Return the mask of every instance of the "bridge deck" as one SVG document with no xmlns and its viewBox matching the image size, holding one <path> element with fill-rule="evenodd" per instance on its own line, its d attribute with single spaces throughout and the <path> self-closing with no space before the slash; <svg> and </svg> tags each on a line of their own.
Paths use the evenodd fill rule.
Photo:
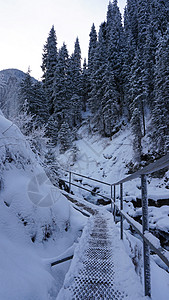
<svg viewBox="0 0 169 300">
<path fill-rule="evenodd" d="M 87 224 L 84 229 L 82 236 L 77 247 L 69 270 L 65 278 L 64 284 L 56 300 L 82 299 L 86 300 L 87 299 L 115 299 L 128 299 L 132 300 L 146 299 L 143 295 L 142 287 L 139 281 L 139 279 L 134 270 L 134 267 L 130 259 L 125 250 L 123 243 L 119 239 L 119 233 L 113 222 L 111 214 L 105 211 L 98 210 L 96 213 L 89 218 Z"/>
</svg>

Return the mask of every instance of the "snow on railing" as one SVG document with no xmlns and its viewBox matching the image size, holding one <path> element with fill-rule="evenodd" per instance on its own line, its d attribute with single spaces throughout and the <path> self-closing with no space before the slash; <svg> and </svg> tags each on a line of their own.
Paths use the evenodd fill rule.
<svg viewBox="0 0 169 300">
<path fill-rule="evenodd" d="M 144 268 L 144 284 L 145 296 L 151 297 L 150 260 L 150 247 L 162 260 L 169 268 L 169 252 L 162 248 L 158 239 L 154 235 L 149 232 L 148 211 L 147 185 L 147 175 L 165 168 L 169 166 L 169 153 L 163 157 L 143 168 L 121 180 L 112 184 L 95 179 L 72 171 L 63 170 L 69 174 L 69 180 L 60 179 L 69 185 L 69 192 L 71 192 L 71 186 L 74 186 L 92 193 L 96 195 L 102 196 L 105 199 L 111 200 L 111 210 L 114 216 L 114 220 L 116 223 L 116 211 L 118 211 L 121 217 L 120 220 L 120 236 L 123 240 L 123 220 L 125 219 L 135 230 L 139 234 L 143 240 L 143 246 Z M 137 222 L 131 217 L 123 211 L 123 184 L 137 178 L 141 176 L 141 184 L 142 206 L 142 225 Z M 72 182 L 72 174 L 87 179 L 109 186 L 110 186 L 111 190 L 110 192 L 111 196 L 109 197 L 102 195 L 98 192 L 90 190 Z M 120 186 L 120 209 L 116 203 L 116 186 Z"/>
</svg>

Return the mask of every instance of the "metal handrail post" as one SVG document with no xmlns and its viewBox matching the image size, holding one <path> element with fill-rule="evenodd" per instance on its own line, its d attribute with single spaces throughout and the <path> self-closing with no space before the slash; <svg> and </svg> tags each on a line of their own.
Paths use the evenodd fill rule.
<svg viewBox="0 0 169 300">
<path fill-rule="evenodd" d="M 113 197 L 113 192 L 112 188 L 113 186 L 111 184 L 111 213 L 113 213 L 113 205 L 112 201 Z"/>
<path fill-rule="evenodd" d="M 114 184 L 114 213 L 113 211 L 114 215 L 114 221 L 116 224 L 116 208 L 115 204 L 116 198 L 116 187 Z"/>
<path fill-rule="evenodd" d="M 69 172 L 69 193 L 71 193 L 71 172 Z"/>
<path fill-rule="evenodd" d="M 120 183 L 120 210 L 123 210 L 123 185 L 124 184 Z M 121 224 L 121 238 L 123 241 L 123 217 L 121 214 L 121 222 L 120 220 Z"/>
<path fill-rule="evenodd" d="M 145 296 L 147 296 L 151 297 L 151 287 L 150 268 L 150 248 L 148 244 L 146 243 L 144 239 L 143 240 L 143 249 L 144 267 L 144 284 Z M 147 180 L 146 175 L 141 175 L 141 185 L 142 203 L 142 226 L 143 236 L 146 230 L 147 231 L 149 230 L 148 213 L 148 207 L 147 188 Z"/>
</svg>

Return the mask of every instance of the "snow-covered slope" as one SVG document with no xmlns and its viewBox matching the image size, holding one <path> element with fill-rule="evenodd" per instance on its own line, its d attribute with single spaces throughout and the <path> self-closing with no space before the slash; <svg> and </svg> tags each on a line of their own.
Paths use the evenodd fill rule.
<svg viewBox="0 0 169 300">
<path fill-rule="evenodd" d="M 60 163 L 62 169 L 69 170 L 112 184 L 120 180 L 129 175 L 129 166 L 135 167 L 134 163 L 133 142 L 130 126 L 125 126 L 117 133 L 113 136 L 111 141 L 109 138 L 102 138 L 95 133 L 91 134 L 87 125 L 86 124 L 78 130 L 78 139 L 76 142 L 76 156 L 73 149 L 72 149 L 60 156 L 57 152 L 58 163 Z M 151 207 L 149 207 L 150 219 L 149 217 L 150 229 L 155 230 L 160 236 L 164 242 L 163 246 L 167 246 L 169 238 L 167 237 L 169 230 L 169 206 L 166 204 L 169 203 L 169 191 L 168 187 L 169 177 L 169 170 L 162 179 L 156 178 L 148 177 L 148 198 L 151 199 Z M 123 187 L 124 193 L 124 208 L 132 217 L 141 218 L 141 208 L 135 207 L 140 203 L 141 195 L 141 179 L 139 178 L 125 183 Z M 100 191 L 100 194 L 110 197 L 111 193 L 111 187 L 72 174 L 72 179 L 76 185 L 78 184 L 90 190 Z M 82 196 L 88 200 L 96 203 L 100 197 L 98 195 L 95 197 L 90 193 L 72 186 L 72 190 L 77 194 Z M 144 149 L 148 150 L 148 138 L 144 138 Z M 119 196 L 120 189 L 117 186 L 116 191 L 116 196 Z M 63 175 L 68 181 L 68 173 L 64 172 Z"/>
<path fill-rule="evenodd" d="M 76 150 L 76 159 L 73 148 L 62 155 L 57 155 L 58 161 L 62 168 L 71 170 L 78 173 L 103 181 L 107 182 L 112 184 L 129 175 L 131 163 L 133 170 L 135 168 L 133 148 L 133 138 L 130 126 L 125 126 L 117 133 L 113 136 L 111 141 L 109 138 L 103 138 L 95 133 L 94 134 L 90 134 L 86 125 L 80 128 L 78 132 L 78 139 L 75 143 L 78 150 Z M 149 195 L 157 201 L 158 197 L 168 197 L 169 193 L 167 187 L 167 177 L 169 180 L 169 173 L 167 173 L 163 179 L 149 178 L 148 183 L 148 189 Z M 125 183 L 124 188 L 125 193 L 132 195 L 135 197 L 140 196 L 140 179 Z M 96 184 L 84 178 L 83 183 L 86 181 L 95 187 Z M 144 148 L 147 148 L 148 140 L 145 139 L 144 144 Z M 110 189 L 105 187 L 105 191 L 110 194 Z"/>
<path fill-rule="evenodd" d="M 58 256 L 74 243 L 77 239 L 85 223 L 86 219 L 79 212 L 75 212 L 71 207 L 65 197 L 60 193 L 58 189 L 54 188 L 46 176 L 43 169 L 37 162 L 25 138 L 17 127 L 9 121 L 0 112 L 0 238 L 1 242 L 0 253 L 0 280 L 1 284 L 0 293 L 0 299 L 7 300 L 34 300 L 32 299 L 40 300 L 55 299 L 60 288 L 66 271 L 70 263 L 67 263 L 63 266 L 55 267 L 51 270 L 48 264 L 45 264 L 44 258 L 50 258 Z"/>
</svg>

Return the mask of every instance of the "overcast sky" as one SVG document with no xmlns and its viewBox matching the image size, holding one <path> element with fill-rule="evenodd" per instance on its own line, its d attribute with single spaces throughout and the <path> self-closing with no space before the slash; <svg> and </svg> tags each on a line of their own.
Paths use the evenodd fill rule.
<svg viewBox="0 0 169 300">
<path fill-rule="evenodd" d="M 16 68 L 21 70 L 27 72 L 29 65 L 32 71 L 30 74 L 39 80 L 42 74 L 40 66 L 42 62 L 42 56 L 43 46 L 47 40 L 48 34 L 53 24 L 56 32 L 58 47 L 59 49 L 65 41 L 70 55 L 73 52 L 75 39 L 78 35 L 82 53 L 82 58 L 87 57 L 90 30 L 93 22 L 94 23 L 98 32 L 99 26 L 106 18 L 107 7 L 110 0 L 0 0 L 0 70 L 10 68 Z M 118 0 L 119 6 L 122 13 L 126 2 L 126 0 Z"/>
</svg>

